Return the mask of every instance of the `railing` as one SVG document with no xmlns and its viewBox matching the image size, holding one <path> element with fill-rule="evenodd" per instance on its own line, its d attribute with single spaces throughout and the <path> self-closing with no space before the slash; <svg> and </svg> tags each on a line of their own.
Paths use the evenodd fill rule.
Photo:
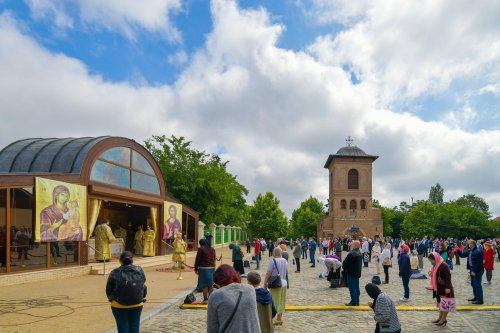
<svg viewBox="0 0 500 333">
<path fill-rule="evenodd" d="M 105 265 L 106 261 L 104 257 L 104 254 L 101 252 L 97 250 L 87 242 L 85 242 L 86 245 L 91 248 L 97 253 L 101 255 L 103 258 L 103 274 L 101 275 L 105 275 L 106 273 Z"/>
</svg>

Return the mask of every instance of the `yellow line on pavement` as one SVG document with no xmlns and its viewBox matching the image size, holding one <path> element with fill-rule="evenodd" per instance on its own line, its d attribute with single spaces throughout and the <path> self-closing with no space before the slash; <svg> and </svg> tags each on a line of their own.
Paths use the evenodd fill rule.
<svg viewBox="0 0 500 333">
<path fill-rule="evenodd" d="M 287 305 L 284 310 L 291 311 L 308 311 L 341 310 L 351 310 L 364 311 L 371 310 L 371 308 L 367 306 L 354 306 L 334 305 L 324 306 L 320 305 L 302 306 Z M 465 311 L 488 310 L 500 310 L 500 305 L 468 305 L 466 306 L 457 306 L 457 311 Z M 396 306 L 396 309 L 400 311 L 432 311 L 436 310 L 436 306 L 404 306 Z M 184 304 L 180 306 L 183 309 L 207 309 L 207 305 L 197 304 Z"/>
</svg>

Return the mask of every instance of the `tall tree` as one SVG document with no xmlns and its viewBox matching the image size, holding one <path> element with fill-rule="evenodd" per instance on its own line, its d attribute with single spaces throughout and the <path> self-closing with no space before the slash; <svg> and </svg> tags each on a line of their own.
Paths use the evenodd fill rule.
<svg viewBox="0 0 500 333">
<path fill-rule="evenodd" d="M 267 192 L 265 195 L 259 194 L 250 208 L 250 218 L 248 226 L 249 231 L 253 237 L 263 237 L 267 239 L 274 239 L 286 236 L 288 232 L 288 221 L 284 213 L 279 206 L 279 201 L 272 192 Z"/>
<path fill-rule="evenodd" d="M 309 198 L 301 203 L 299 208 L 294 210 L 290 222 L 290 234 L 293 238 L 297 238 L 302 236 L 309 237 L 313 236 L 315 239 L 317 236 L 317 227 L 318 219 L 325 214 L 324 205 L 316 198 L 310 196 Z"/>
<path fill-rule="evenodd" d="M 429 195 L 429 201 L 437 205 L 442 205 L 444 201 L 443 202 L 444 196 L 444 190 L 439 183 L 436 183 L 436 185 L 431 187 Z"/>
<path fill-rule="evenodd" d="M 482 212 L 489 217 L 491 217 L 491 215 L 489 211 L 489 206 L 484 199 L 474 194 L 468 194 L 461 197 L 455 201 L 458 205 L 467 206 L 478 210 Z"/>
<path fill-rule="evenodd" d="M 236 177 L 227 171 L 227 162 L 222 161 L 219 156 L 194 149 L 184 137 L 167 137 L 163 135 L 153 137 L 145 142 L 146 147 L 156 159 L 162 171 L 166 183 L 167 193 L 199 212 L 201 220 L 208 223 L 243 226 L 248 214 L 246 202 L 244 196 L 248 194 L 247 189 L 237 181 Z"/>
</svg>

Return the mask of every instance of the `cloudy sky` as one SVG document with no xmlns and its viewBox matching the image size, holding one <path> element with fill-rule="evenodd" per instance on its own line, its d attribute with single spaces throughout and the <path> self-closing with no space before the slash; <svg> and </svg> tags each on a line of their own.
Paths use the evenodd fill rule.
<svg viewBox="0 0 500 333">
<path fill-rule="evenodd" d="M 495 217 L 500 213 L 500 1 L 370 0 L 363 1 L 311 0 L 147 0 L 0 0 L 0 148 L 21 138 L 114 135 L 129 137 L 141 142 L 154 134 L 185 136 L 199 149 L 215 153 L 230 161 L 229 168 L 250 191 L 249 203 L 260 193 L 271 191 L 280 199 L 282 208 L 288 214 L 312 194 L 325 202 L 328 195 L 328 174 L 323 166 L 328 156 L 345 145 L 345 138 L 350 135 L 364 152 L 381 156 L 374 164 L 373 196 L 387 206 L 427 198 L 430 187 L 439 181 L 445 190 L 445 200 L 451 200 L 469 192 L 486 198 Z"/>
</svg>

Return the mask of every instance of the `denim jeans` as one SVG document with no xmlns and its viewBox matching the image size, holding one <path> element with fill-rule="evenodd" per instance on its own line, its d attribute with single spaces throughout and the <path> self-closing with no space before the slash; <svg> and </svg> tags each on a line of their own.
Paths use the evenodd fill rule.
<svg viewBox="0 0 500 333">
<path fill-rule="evenodd" d="M 261 268 L 260 267 L 260 252 L 259 254 L 255 254 L 256 268 L 257 269 Z"/>
<path fill-rule="evenodd" d="M 349 275 L 347 275 L 347 282 L 350 295 L 351 299 L 350 304 L 355 305 L 359 305 L 360 290 L 359 285 L 359 278 L 356 278 Z"/>
<path fill-rule="evenodd" d="M 302 259 L 307 259 L 307 248 L 302 248 Z"/>
<path fill-rule="evenodd" d="M 314 265 L 315 267 L 315 254 L 314 252 L 310 252 L 310 261 L 313 267 Z"/>
<path fill-rule="evenodd" d="M 139 329 L 141 313 L 144 306 L 129 308 L 118 308 L 112 307 L 112 312 L 115 318 L 118 333 L 139 333 Z"/>
<path fill-rule="evenodd" d="M 411 274 L 407 274 L 407 275 L 402 277 L 402 281 L 404 289 L 404 298 L 409 298 L 410 296 L 410 292 L 409 285 Z"/>
<path fill-rule="evenodd" d="M 483 303 L 483 291 L 481 282 L 484 271 L 480 273 L 475 275 L 476 276 L 471 276 L 471 284 L 473 291 L 474 299 L 478 302 Z"/>
</svg>

